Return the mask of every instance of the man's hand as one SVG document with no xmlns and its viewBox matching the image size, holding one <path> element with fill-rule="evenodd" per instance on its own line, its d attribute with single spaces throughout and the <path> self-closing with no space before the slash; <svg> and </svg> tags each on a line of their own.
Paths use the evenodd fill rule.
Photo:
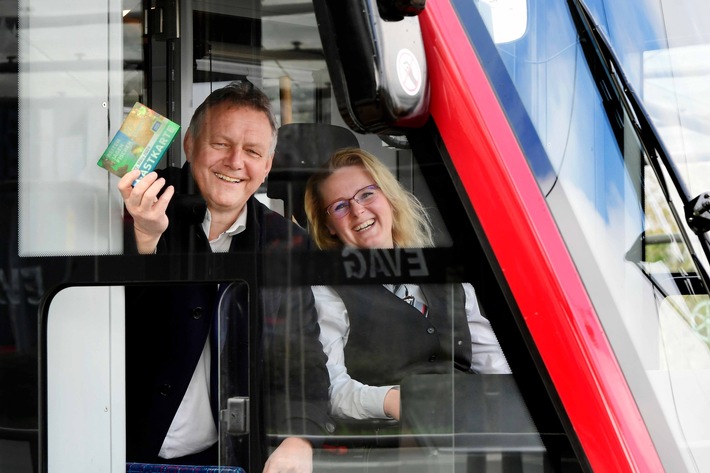
<svg viewBox="0 0 710 473">
<path fill-rule="evenodd" d="M 289 437 L 284 440 L 268 458 L 264 467 L 263 473 L 312 473 L 313 467 L 313 450 L 311 444 L 305 439 L 294 437 Z"/>
<path fill-rule="evenodd" d="M 144 254 L 149 254 L 154 252 L 161 235 L 168 227 L 168 218 L 166 214 L 167 207 L 174 193 L 174 186 L 168 186 L 160 197 L 156 197 L 165 184 L 165 179 L 159 178 L 155 172 L 149 173 L 133 187 L 132 183 L 140 176 L 140 170 L 134 170 L 123 176 L 118 183 L 118 188 L 123 198 L 126 208 L 133 218 L 136 242 L 139 253 Z"/>
</svg>

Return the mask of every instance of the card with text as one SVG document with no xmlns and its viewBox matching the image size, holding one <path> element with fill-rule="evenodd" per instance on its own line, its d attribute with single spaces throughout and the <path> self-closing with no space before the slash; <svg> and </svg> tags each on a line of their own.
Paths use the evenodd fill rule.
<svg viewBox="0 0 710 473">
<path fill-rule="evenodd" d="M 155 168 L 180 130 L 180 126 L 142 104 L 136 103 L 133 107 L 116 134 L 97 163 L 101 167 L 120 177 L 135 169 L 139 169 L 141 173 L 139 180 Z"/>
</svg>

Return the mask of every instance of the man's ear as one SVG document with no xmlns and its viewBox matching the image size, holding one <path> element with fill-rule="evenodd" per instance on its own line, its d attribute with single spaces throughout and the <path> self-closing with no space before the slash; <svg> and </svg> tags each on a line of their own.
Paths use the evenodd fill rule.
<svg viewBox="0 0 710 473">
<path fill-rule="evenodd" d="M 272 153 L 265 164 L 265 170 L 264 181 L 262 182 L 265 182 L 271 169 L 273 164 L 274 154 L 275 153 Z"/>
<path fill-rule="evenodd" d="M 192 134 L 188 128 L 183 141 L 183 146 L 185 153 L 187 162 L 191 161 L 192 150 L 194 145 L 193 140 Z"/>
</svg>

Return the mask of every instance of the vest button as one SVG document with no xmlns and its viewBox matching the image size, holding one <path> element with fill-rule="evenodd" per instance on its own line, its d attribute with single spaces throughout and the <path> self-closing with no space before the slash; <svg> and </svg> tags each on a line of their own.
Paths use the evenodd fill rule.
<svg viewBox="0 0 710 473">
<path fill-rule="evenodd" d="M 202 307 L 198 307 L 200 306 L 193 308 L 192 312 L 192 316 L 195 320 L 199 320 L 202 316 L 203 315 L 203 311 Z"/>
<path fill-rule="evenodd" d="M 430 334 L 434 334 L 436 330 L 434 329 L 436 328 L 430 327 L 427 329 L 427 333 Z"/>
<path fill-rule="evenodd" d="M 160 389 L 160 393 L 161 395 L 166 397 L 170 394 L 172 387 L 170 384 L 164 384 Z"/>
<path fill-rule="evenodd" d="M 433 362 L 436 361 L 437 357 L 435 354 L 433 355 L 431 355 L 429 359 L 429 362 Z"/>
<path fill-rule="evenodd" d="M 329 434 L 330 432 L 331 434 L 335 432 L 335 426 L 333 423 L 329 422 L 328 421 L 325 425 L 325 428 Z"/>
</svg>

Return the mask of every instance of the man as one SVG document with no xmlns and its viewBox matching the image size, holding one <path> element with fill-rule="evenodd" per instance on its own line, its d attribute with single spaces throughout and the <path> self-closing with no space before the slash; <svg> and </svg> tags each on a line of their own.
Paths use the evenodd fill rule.
<svg viewBox="0 0 710 473">
<path fill-rule="evenodd" d="M 134 171 L 124 176 L 118 185 L 129 215 L 127 245 L 142 254 L 162 253 L 261 252 L 273 249 L 306 248 L 309 240 L 302 230 L 258 202 L 253 196 L 270 172 L 278 131 L 268 98 L 249 82 L 239 82 L 213 92 L 195 111 L 183 143 L 187 161 L 178 180 L 150 173 L 132 187 L 140 172 Z M 216 465 L 218 433 L 215 406 L 216 376 L 216 344 L 221 347 L 213 321 L 218 306 L 249 307 L 245 294 L 224 283 L 160 287 L 128 287 L 126 308 L 127 460 L 156 463 Z M 263 469 L 267 473 L 286 471 L 309 473 L 312 468 L 312 445 L 302 436 L 325 433 L 333 428 L 327 416 L 329 381 L 310 289 L 261 289 L 258 317 L 247 317 L 258 324 L 256 329 L 259 359 L 248 368 L 259 370 L 261 392 L 250 400 L 261 404 L 260 418 L 271 429 L 288 435 L 269 457 Z M 247 358 L 232 361 L 241 377 L 236 394 L 245 392 Z M 251 435 L 258 435 L 259 420 L 252 422 Z M 236 454 L 245 463 L 244 450 Z M 242 334 L 247 331 L 245 323 L 240 326 Z M 189 195 L 192 185 L 199 192 Z"/>
</svg>

